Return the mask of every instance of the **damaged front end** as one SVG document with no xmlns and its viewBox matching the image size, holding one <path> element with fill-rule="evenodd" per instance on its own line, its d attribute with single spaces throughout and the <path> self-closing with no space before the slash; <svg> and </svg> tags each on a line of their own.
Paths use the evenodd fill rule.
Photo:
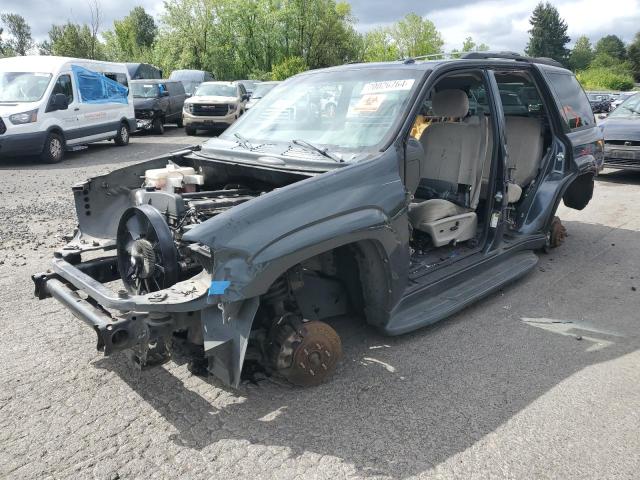
<svg viewBox="0 0 640 480">
<path fill-rule="evenodd" d="M 210 248 L 200 243 L 182 240 L 189 230 L 234 207 L 275 189 L 309 177 L 305 175 L 268 172 L 188 157 L 197 148 L 193 148 L 117 170 L 107 175 L 96 177 L 73 187 L 79 226 L 74 238 L 55 254 L 49 271 L 33 275 L 36 296 L 41 299 L 53 297 L 96 331 L 98 349 L 108 355 L 126 349 L 141 367 L 156 364 L 170 358 L 173 339 L 186 340 L 195 363 L 204 367 L 228 385 L 237 386 L 253 322 L 259 303 L 258 297 L 227 302 L 222 297 L 230 282 L 212 280 L 213 260 Z"/>
</svg>

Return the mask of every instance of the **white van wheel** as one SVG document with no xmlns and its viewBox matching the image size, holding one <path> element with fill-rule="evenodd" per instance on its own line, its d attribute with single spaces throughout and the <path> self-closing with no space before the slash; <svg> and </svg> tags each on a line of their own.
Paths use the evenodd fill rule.
<svg viewBox="0 0 640 480">
<path fill-rule="evenodd" d="M 124 146 L 128 144 L 130 139 L 130 133 L 128 124 L 122 122 L 118 129 L 117 135 L 113 138 L 116 145 L 120 146 Z"/>
<path fill-rule="evenodd" d="M 58 133 L 50 132 L 47 136 L 44 145 L 43 150 L 40 157 L 43 162 L 48 163 L 57 163 L 63 160 L 64 156 L 64 139 Z"/>
</svg>

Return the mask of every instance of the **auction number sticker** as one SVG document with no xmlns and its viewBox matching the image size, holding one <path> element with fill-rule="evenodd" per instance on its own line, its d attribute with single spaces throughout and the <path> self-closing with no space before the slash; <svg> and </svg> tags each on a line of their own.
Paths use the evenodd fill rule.
<svg viewBox="0 0 640 480">
<path fill-rule="evenodd" d="M 374 82 L 365 84 L 361 92 L 362 95 L 377 94 L 395 91 L 410 90 L 415 82 L 415 79 L 402 79 L 400 80 L 394 80 Z"/>
</svg>

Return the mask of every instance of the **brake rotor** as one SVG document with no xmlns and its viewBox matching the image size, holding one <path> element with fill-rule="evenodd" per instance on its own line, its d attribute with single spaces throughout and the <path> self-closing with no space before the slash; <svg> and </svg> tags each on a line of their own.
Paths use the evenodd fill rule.
<svg viewBox="0 0 640 480">
<path fill-rule="evenodd" d="M 555 216 L 552 221 L 549 233 L 549 245 L 552 249 L 562 245 L 567 235 L 566 227 L 563 226 L 559 217 Z"/>
<path fill-rule="evenodd" d="M 290 382 L 299 386 L 313 386 L 321 384 L 332 375 L 342 355 L 341 341 L 336 331 L 326 323 L 319 321 L 310 321 L 308 322 L 297 322 L 293 325 L 287 324 L 281 327 L 279 348 L 276 353 L 275 362 L 276 369 Z"/>
</svg>

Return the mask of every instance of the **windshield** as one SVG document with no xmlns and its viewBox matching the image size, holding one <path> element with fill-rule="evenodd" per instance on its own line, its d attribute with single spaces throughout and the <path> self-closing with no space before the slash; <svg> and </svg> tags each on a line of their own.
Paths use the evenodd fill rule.
<svg viewBox="0 0 640 480">
<path fill-rule="evenodd" d="M 640 93 L 628 98 L 613 111 L 608 117 L 633 117 L 640 116 Z"/>
<path fill-rule="evenodd" d="M 155 98 L 159 96 L 158 85 L 154 84 L 135 83 L 131 83 L 133 98 Z"/>
<path fill-rule="evenodd" d="M 48 73 L 20 72 L 0 72 L 0 102 L 32 102 L 40 100 L 44 94 L 49 84 L 52 75 Z"/>
<path fill-rule="evenodd" d="M 232 97 L 236 97 L 236 87 L 231 85 L 217 84 L 201 84 L 197 89 L 194 96 L 213 96 Z"/>
<path fill-rule="evenodd" d="M 263 97 L 270 91 L 275 87 L 278 85 L 276 84 L 259 84 L 256 88 L 252 96 L 252 98 L 257 99 L 259 99 Z"/>
<path fill-rule="evenodd" d="M 301 140 L 332 150 L 373 148 L 383 143 L 404 111 L 418 79 L 423 73 L 419 70 L 404 68 L 358 69 L 308 74 L 293 78 L 278 86 L 221 136 L 234 141 L 234 135 L 239 134 L 253 144 L 281 142 L 289 144 L 294 140 Z"/>
</svg>

